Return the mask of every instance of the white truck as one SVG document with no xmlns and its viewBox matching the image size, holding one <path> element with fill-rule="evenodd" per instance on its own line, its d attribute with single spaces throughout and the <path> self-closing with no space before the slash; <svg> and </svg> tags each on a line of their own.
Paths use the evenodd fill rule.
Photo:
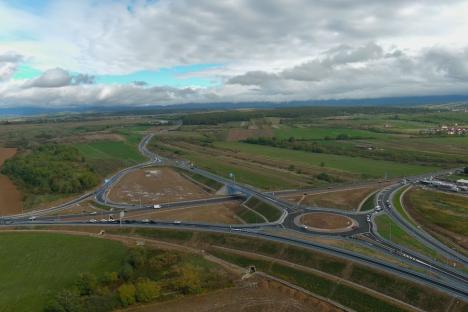
<svg viewBox="0 0 468 312">
<path fill-rule="evenodd" d="M 154 204 L 153 207 L 154 209 L 158 209 L 161 208 L 161 205 L 157 204 Z"/>
</svg>

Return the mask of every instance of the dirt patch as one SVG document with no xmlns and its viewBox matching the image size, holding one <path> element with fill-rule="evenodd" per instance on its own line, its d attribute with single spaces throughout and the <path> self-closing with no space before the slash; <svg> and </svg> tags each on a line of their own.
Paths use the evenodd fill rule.
<svg viewBox="0 0 468 312">
<path fill-rule="evenodd" d="M 0 174 L 0 216 L 10 215 L 14 214 L 21 213 L 22 209 L 22 198 L 21 194 L 11 180 L 6 176 Z M 0 148 L 0 168 L 5 160 L 12 157 L 16 154 L 16 148 Z"/>
<path fill-rule="evenodd" d="M 211 196 L 198 185 L 190 181 L 172 169 L 166 167 L 158 168 L 147 168 L 135 171 L 122 178 L 111 190 L 109 195 L 109 199 L 114 202 L 133 204 L 139 204 L 141 199 L 141 204 L 149 204 L 170 202 L 206 198 Z"/>
<path fill-rule="evenodd" d="M 152 304 L 128 309 L 124 311 L 133 312 L 165 311 L 169 312 L 182 311 L 204 312 L 213 311 L 236 312 L 282 312 L 290 311 L 294 312 L 311 311 L 326 312 L 343 311 L 330 304 L 271 280 L 256 276 L 245 280 L 236 287 L 200 295 L 188 297 L 167 302 Z"/>
<path fill-rule="evenodd" d="M 268 129 L 230 129 L 227 135 L 227 141 L 237 141 L 244 140 L 248 138 L 268 137 L 272 137 L 273 135 L 273 131 L 274 130 L 266 128 Z"/>
<path fill-rule="evenodd" d="M 301 216 L 300 222 L 305 225 L 314 228 L 325 229 L 330 230 L 343 229 L 348 227 L 353 224 L 353 220 L 345 216 L 329 213 L 308 213 Z"/>
<path fill-rule="evenodd" d="M 298 196 L 294 196 L 286 198 L 288 200 L 296 203 L 300 201 L 300 203 L 307 206 L 329 208 L 333 208 L 345 210 L 357 210 L 361 202 L 370 194 L 376 190 L 383 187 L 383 185 L 378 185 L 380 186 L 357 188 L 349 189 L 350 190 L 334 191 L 324 191 L 320 193 L 314 194 L 310 194 Z"/>
<path fill-rule="evenodd" d="M 126 218 L 131 219 L 175 220 L 226 224 L 236 224 L 240 223 L 235 213 L 241 202 L 231 202 L 220 204 L 200 206 L 201 207 L 181 208 L 175 208 L 157 211 L 137 212 L 129 212 Z"/>
</svg>

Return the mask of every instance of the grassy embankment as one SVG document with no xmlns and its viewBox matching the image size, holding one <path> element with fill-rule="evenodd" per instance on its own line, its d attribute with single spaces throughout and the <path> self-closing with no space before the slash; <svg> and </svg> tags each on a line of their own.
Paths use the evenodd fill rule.
<svg viewBox="0 0 468 312">
<path fill-rule="evenodd" d="M 256 265 L 258 269 L 270 274 L 286 280 L 317 293 L 327 296 L 336 301 L 359 311 L 375 311 L 374 305 L 379 307 L 379 311 L 399 311 L 395 305 L 373 295 L 361 293 L 362 291 L 343 284 L 338 286 L 328 278 L 279 264 L 273 264 L 275 259 L 280 259 L 324 272 L 364 286 L 417 307 L 426 311 L 438 311 L 443 310 L 451 303 L 451 297 L 411 281 L 399 278 L 393 275 L 354 263 L 350 267 L 350 263 L 344 260 L 306 249 L 258 239 L 247 238 L 240 236 L 226 235 L 210 233 L 168 230 L 138 229 L 125 229 L 125 233 L 196 246 L 241 266 Z M 234 255 L 228 252 L 224 255 L 213 250 L 220 250 L 216 246 L 248 251 L 254 254 L 262 255 L 272 258 L 265 263 L 260 263 L 258 258 Z M 452 311 L 463 311 L 467 303 L 459 303 L 452 307 Z M 363 296 L 369 300 L 362 300 Z"/>
</svg>

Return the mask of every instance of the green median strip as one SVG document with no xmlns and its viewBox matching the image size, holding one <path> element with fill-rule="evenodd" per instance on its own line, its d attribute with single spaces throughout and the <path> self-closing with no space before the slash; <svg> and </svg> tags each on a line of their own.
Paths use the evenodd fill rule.
<svg viewBox="0 0 468 312">
<path fill-rule="evenodd" d="M 407 248 L 428 256 L 432 258 L 436 258 L 437 254 L 434 250 L 426 246 L 411 236 L 406 232 L 396 223 L 387 215 L 379 215 L 374 219 L 377 225 L 377 229 L 379 233 L 382 237 L 399 245 L 401 245 Z"/>
</svg>

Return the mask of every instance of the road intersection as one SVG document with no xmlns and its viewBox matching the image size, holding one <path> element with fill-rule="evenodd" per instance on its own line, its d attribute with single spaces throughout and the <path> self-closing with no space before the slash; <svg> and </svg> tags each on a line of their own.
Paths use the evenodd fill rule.
<svg viewBox="0 0 468 312">
<path fill-rule="evenodd" d="M 60 206 L 39 210 L 0 219 L 0 223 L 4 226 L 55 225 L 103 226 L 150 227 L 219 232 L 219 233 L 234 234 L 266 239 L 316 250 L 392 272 L 398 275 L 442 290 L 464 300 L 468 300 L 468 278 L 465 273 L 415 252 L 404 248 L 382 238 L 375 229 L 374 217 L 375 213 L 386 213 L 405 230 L 418 240 L 445 256 L 467 266 L 467 258 L 455 252 L 405 220 L 388 204 L 397 190 L 402 187 L 402 183 L 396 183 L 383 189 L 377 196 L 377 202 L 385 210 L 366 212 L 351 212 L 335 209 L 309 207 L 288 202 L 277 197 L 278 192 L 263 192 L 193 166 L 189 161 L 165 158 L 150 151 L 147 147 L 154 134 L 149 134 L 142 139 L 138 147 L 140 152 L 150 160 L 140 164 L 124 169 L 112 176 L 93 192 L 84 195 Z M 145 206 L 115 203 L 108 200 L 109 191 L 123 177 L 129 173 L 139 169 L 154 166 L 171 166 L 197 174 L 216 181 L 226 186 L 231 195 L 207 199 L 161 204 L 161 209 L 198 206 L 218 202 L 254 197 L 275 207 L 283 213 L 277 221 L 254 224 L 229 225 L 194 222 L 147 220 L 126 220 L 122 225 L 115 221 L 66 221 L 79 216 L 86 217 L 86 214 L 53 215 L 78 203 L 93 198 L 97 203 L 108 206 L 114 209 L 103 214 L 110 215 L 120 210 L 143 211 L 155 208 L 149 205 Z M 267 229 L 280 228 L 306 235 L 332 236 L 364 245 L 397 258 L 416 267 L 433 273 L 429 275 L 416 270 L 401 267 L 351 251 L 310 241 L 273 234 Z M 348 217 L 356 221 L 357 226 L 345 232 L 314 232 L 297 222 L 297 217 L 307 212 L 326 212 Z M 409 181 L 416 181 L 422 177 L 412 177 Z"/>
</svg>

